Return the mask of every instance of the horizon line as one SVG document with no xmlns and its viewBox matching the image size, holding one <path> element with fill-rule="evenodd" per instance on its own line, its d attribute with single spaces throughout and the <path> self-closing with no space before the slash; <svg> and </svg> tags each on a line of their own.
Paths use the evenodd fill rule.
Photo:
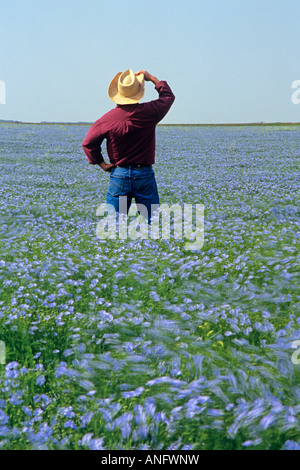
<svg viewBox="0 0 300 470">
<path fill-rule="evenodd" d="M 232 123 L 164 123 L 162 124 L 158 123 L 157 126 L 261 126 L 284 125 L 300 125 L 300 122 L 284 122 L 277 121 L 273 122 L 254 122 Z M 31 125 L 93 125 L 93 122 L 77 121 L 78 122 L 66 121 L 44 121 L 36 122 L 34 121 L 30 122 L 26 121 L 10 120 L 4 120 L 0 119 L 0 123 L 22 124 Z"/>
</svg>

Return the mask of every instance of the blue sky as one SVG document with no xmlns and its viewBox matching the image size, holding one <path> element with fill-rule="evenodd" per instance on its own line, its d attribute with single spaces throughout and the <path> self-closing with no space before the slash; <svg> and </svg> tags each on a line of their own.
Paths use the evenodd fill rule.
<svg viewBox="0 0 300 470">
<path fill-rule="evenodd" d="M 15 0 L 2 2 L 0 9 L 0 79 L 6 84 L 6 104 L 0 104 L 0 118 L 32 122 L 49 121 L 94 121 L 114 106 L 107 94 L 109 82 L 117 72 L 130 68 L 135 71 L 141 68 L 168 82 L 176 96 L 176 101 L 163 123 L 222 123 L 300 121 L 300 106 L 292 103 L 292 83 L 300 78 L 300 4 L 299 0 L 113 0 Z M 155 99 L 157 95 L 152 84 L 147 83 L 144 101 Z"/>
</svg>

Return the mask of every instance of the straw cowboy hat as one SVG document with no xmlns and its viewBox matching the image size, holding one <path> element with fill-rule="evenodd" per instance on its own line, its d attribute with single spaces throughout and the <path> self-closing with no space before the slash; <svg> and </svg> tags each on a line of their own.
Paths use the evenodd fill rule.
<svg viewBox="0 0 300 470">
<path fill-rule="evenodd" d="M 130 104 L 134 104 L 141 100 L 144 95 L 145 90 L 144 79 L 144 74 L 140 74 L 136 76 L 131 69 L 122 72 L 117 73 L 111 82 L 109 87 L 108 94 L 111 100 L 116 103 L 121 105 Z"/>
</svg>

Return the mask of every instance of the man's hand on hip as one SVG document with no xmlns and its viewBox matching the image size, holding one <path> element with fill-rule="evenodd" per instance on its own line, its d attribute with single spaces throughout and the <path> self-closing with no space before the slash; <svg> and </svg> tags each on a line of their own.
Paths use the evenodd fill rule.
<svg viewBox="0 0 300 470">
<path fill-rule="evenodd" d="M 112 164 L 107 164 L 107 163 L 103 161 L 103 162 L 99 164 L 100 168 L 104 171 L 109 172 L 111 172 L 112 168 L 116 165 Z"/>
</svg>

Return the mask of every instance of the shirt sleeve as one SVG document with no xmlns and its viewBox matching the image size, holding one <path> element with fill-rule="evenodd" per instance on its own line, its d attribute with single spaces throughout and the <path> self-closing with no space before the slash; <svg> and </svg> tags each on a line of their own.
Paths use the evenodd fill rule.
<svg viewBox="0 0 300 470">
<path fill-rule="evenodd" d="M 159 94 L 159 99 L 151 101 L 147 103 L 148 109 L 154 117 L 157 123 L 161 121 L 165 116 L 168 112 L 172 105 L 175 100 L 175 96 L 166 81 L 159 81 L 155 87 Z"/>
<path fill-rule="evenodd" d="M 103 141 L 107 134 L 104 124 L 99 120 L 92 125 L 87 134 L 82 144 L 84 152 L 87 157 L 89 163 L 93 165 L 99 164 L 104 161 L 101 150 L 101 145 Z"/>
</svg>

